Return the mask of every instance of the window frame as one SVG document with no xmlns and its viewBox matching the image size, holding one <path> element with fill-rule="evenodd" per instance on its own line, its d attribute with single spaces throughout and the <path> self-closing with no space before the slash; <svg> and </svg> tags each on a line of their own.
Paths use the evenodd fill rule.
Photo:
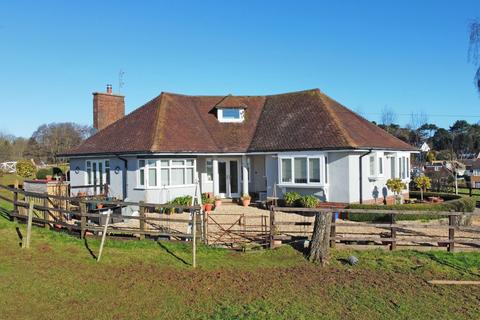
<svg viewBox="0 0 480 320">
<path fill-rule="evenodd" d="M 174 188 L 195 186 L 196 168 L 196 158 L 151 158 L 141 159 L 137 159 L 137 189 L 155 189 Z M 172 169 L 183 169 L 183 184 L 172 184 Z M 156 185 L 150 185 L 149 176 L 150 169 L 155 169 L 156 175 Z M 167 169 L 168 175 L 168 184 L 162 184 L 162 171 Z M 192 169 L 192 175 L 191 179 L 192 183 L 186 183 L 188 179 L 187 175 L 188 169 Z M 140 184 L 140 170 L 144 170 L 144 185 Z M 144 165 L 143 169 L 140 166 L 141 161 L 144 161 Z M 150 166 L 149 162 L 153 162 L 155 162 L 155 166 Z M 175 161 L 179 162 L 182 161 L 182 164 L 174 163 Z M 168 162 L 166 166 L 164 162 Z"/>
<path fill-rule="evenodd" d="M 110 159 L 89 159 L 85 161 L 85 177 L 84 181 L 86 186 L 95 186 L 95 178 L 98 178 L 100 180 L 100 184 L 106 184 L 110 185 L 111 181 L 111 176 Z M 98 172 L 100 172 L 100 176 L 96 176 Z M 95 173 L 94 170 L 94 166 L 95 168 Z"/>
<path fill-rule="evenodd" d="M 318 154 L 313 155 L 305 154 L 299 154 L 297 155 L 283 155 L 278 157 L 278 176 L 279 186 L 290 186 L 321 187 L 328 185 L 328 177 L 325 175 L 328 174 L 328 160 L 327 155 L 323 154 Z M 295 159 L 306 159 L 306 182 L 295 182 Z M 319 177 L 320 182 L 311 182 L 310 171 L 310 159 L 318 159 L 319 171 Z M 291 181 L 283 181 L 283 161 L 285 160 L 290 161 L 291 167 L 291 173 L 290 171 Z"/>
<path fill-rule="evenodd" d="M 217 109 L 217 114 L 218 120 L 219 122 L 228 123 L 240 123 L 244 121 L 245 117 L 245 112 L 246 112 L 245 108 L 241 107 L 223 107 Z M 229 117 L 225 117 L 224 114 L 224 110 L 233 110 L 238 110 L 239 116 L 238 118 Z"/>
</svg>

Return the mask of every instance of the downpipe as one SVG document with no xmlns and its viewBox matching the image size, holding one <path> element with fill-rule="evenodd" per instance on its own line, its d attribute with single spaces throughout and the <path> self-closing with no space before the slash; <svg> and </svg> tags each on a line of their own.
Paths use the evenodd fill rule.
<svg viewBox="0 0 480 320">
<path fill-rule="evenodd" d="M 364 157 L 372 153 L 372 149 L 369 150 L 369 151 L 363 154 L 359 157 L 359 203 L 362 204 L 363 204 L 363 168 L 362 161 L 363 157 Z"/>
</svg>

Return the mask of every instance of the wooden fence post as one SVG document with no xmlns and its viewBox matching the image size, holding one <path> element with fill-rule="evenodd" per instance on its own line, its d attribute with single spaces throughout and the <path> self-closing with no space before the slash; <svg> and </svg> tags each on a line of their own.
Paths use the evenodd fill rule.
<svg viewBox="0 0 480 320">
<path fill-rule="evenodd" d="M 275 227 L 275 207 L 272 205 L 270 208 L 270 229 L 269 244 L 271 250 L 274 246 Z"/>
<path fill-rule="evenodd" d="M 191 210 L 192 218 L 192 247 L 193 245 L 192 252 L 192 264 L 193 268 L 196 268 L 196 220 L 197 216 L 196 214 L 196 210 Z"/>
<path fill-rule="evenodd" d="M 453 252 L 454 250 L 455 245 L 454 242 L 455 228 L 454 230 L 455 224 L 456 216 L 450 215 L 449 218 L 449 232 L 448 236 L 449 242 L 447 249 L 448 247 L 448 252 Z"/>
<path fill-rule="evenodd" d="M 390 250 L 395 250 L 396 248 L 396 227 L 392 226 L 391 227 L 391 235 Z M 394 225 L 396 222 L 396 215 L 392 213 L 391 216 L 391 225 Z"/>
<path fill-rule="evenodd" d="M 335 238 L 336 236 L 336 214 L 332 209 L 332 221 L 330 229 L 330 236 L 331 238 Z M 336 241 L 335 239 L 331 239 L 330 242 L 330 246 L 331 248 L 335 248 Z"/>
<path fill-rule="evenodd" d="M 87 219 L 86 215 L 87 211 L 87 207 L 86 203 L 82 202 L 80 204 L 80 216 L 80 238 L 83 239 L 85 235 L 86 231 L 86 223 Z"/>
<path fill-rule="evenodd" d="M 109 221 L 110 219 L 111 210 L 110 208 L 107 212 L 107 216 L 106 218 L 102 236 L 102 238 L 100 246 L 99 253 L 97 258 L 97 262 L 99 262 L 101 260 L 102 252 L 103 254 L 103 249 L 105 242 L 107 232 L 108 228 Z"/>
<path fill-rule="evenodd" d="M 29 204 L 28 214 L 27 227 L 26 236 L 24 240 L 23 242 L 22 240 L 22 248 L 30 248 L 31 234 L 32 225 L 33 213 L 33 209 L 34 205 L 32 201 L 30 201 Z"/>
<path fill-rule="evenodd" d="M 139 239 L 141 240 L 145 239 L 145 217 L 146 219 L 145 210 L 145 206 L 143 206 L 144 201 L 140 201 L 139 204 L 139 217 L 140 215 L 139 226 L 140 230 Z"/>
<path fill-rule="evenodd" d="M 18 180 L 15 180 L 14 187 L 15 189 L 13 197 L 14 205 L 13 204 L 14 209 L 13 210 L 14 214 L 19 214 L 18 205 L 17 206 L 18 198 Z M 14 216 L 12 220 L 14 223 L 18 222 L 18 220 L 16 216 Z"/>
<path fill-rule="evenodd" d="M 44 228 L 49 229 L 50 227 L 48 220 L 49 222 L 49 212 L 48 207 L 49 205 L 48 196 L 46 196 L 43 201 L 43 206 L 45 207 L 44 212 L 44 220 L 45 220 L 44 224 Z"/>
<path fill-rule="evenodd" d="M 204 241 L 205 245 L 208 245 L 208 216 L 205 210 L 200 211 L 203 212 L 203 225 Z"/>
</svg>

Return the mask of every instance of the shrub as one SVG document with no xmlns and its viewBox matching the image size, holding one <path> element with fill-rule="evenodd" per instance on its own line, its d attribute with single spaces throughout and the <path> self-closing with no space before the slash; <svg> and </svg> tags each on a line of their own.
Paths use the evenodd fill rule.
<svg viewBox="0 0 480 320">
<path fill-rule="evenodd" d="M 430 193 L 428 192 L 424 194 L 426 197 L 435 196 L 441 197 L 447 201 L 440 203 L 404 204 L 386 205 L 351 204 L 347 208 L 354 209 L 390 210 L 421 211 L 445 211 L 468 212 L 474 212 L 476 205 L 476 200 L 473 198 L 449 194 L 437 193 Z M 390 215 L 370 213 L 364 214 L 351 214 L 348 220 L 362 222 L 387 221 L 390 219 Z M 429 220 L 443 218 L 446 216 L 434 215 L 398 215 L 396 220 Z M 420 192 L 410 192 L 410 196 L 420 195 Z"/>
<path fill-rule="evenodd" d="M 312 195 L 306 195 L 302 197 L 301 197 L 299 201 L 302 207 L 307 208 L 316 208 L 320 201 L 314 196 Z"/>
<path fill-rule="evenodd" d="M 420 189 L 421 194 L 421 198 L 423 201 L 423 193 L 428 189 L 431 187 L 431 182 L 430 178 L 424 175 L 423 175 L 416 177 L 414 181 L 416 186 Z"/>
<path fill-rule="evenodd" d="M 192 196 L 182 196 L 175 198 L 172 202 L 171 200 L 171 204 L 175 205 L 184 206 L 190 206 L 192 202 Z"/>
<path fill-rule="evenodd" d="M 284 200 L 286 205 L 291 206 L 293 206 L 297 204 L 301 197 L 301 196 L 299 193 L 295 192 L 286 192 L 284 195 Z"/>
<path fill-rule="evenodd" d="M 402 180 L 398 178 L 394 178 L 396 179 L 388 179 L 386 183 L 387 188 L 392 191 L 396 196 L 396 200 L 398 204 L 401 200 L 401 198 L 399 199 L 400 194 L 402 191 L 403 190 L 407 188 L 406 184 L 402 182 Z"/>
<path fill-rule="evenodd" d="M 47 178 L 47 175 L 53 176 L 53 172 L 52 168 L 42 168 L 37 171 L 36 176 L 37 179 L 42 179 L 42 180 Z"/>
<path fill-rule="evenodd" d="M 36 168 L 34 164 L 27 160 L 22 160 L 18 162 L 17 161 L 16 170 L 18 175 L 26 179 L 30 179 L 35 177 L 36 172 Z"/>
</svg>

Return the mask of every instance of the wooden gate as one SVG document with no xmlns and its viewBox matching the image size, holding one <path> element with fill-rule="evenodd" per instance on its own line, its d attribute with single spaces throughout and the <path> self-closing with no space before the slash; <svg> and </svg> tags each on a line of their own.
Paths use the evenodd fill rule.
<svg viewBox="0 0 480 320">
<path fill-rule="evenodd" d="M 234 248 L 244 248 L 248 246 L 268 246 L 270 233 L 269 222 L 269 216 L 265 215 L 225 214 L 209 213 L 205 215 L 204 229 L 205 227 L 205 240 L 208 245 L 217 246 L 224 246 Z"/>
</svg>

